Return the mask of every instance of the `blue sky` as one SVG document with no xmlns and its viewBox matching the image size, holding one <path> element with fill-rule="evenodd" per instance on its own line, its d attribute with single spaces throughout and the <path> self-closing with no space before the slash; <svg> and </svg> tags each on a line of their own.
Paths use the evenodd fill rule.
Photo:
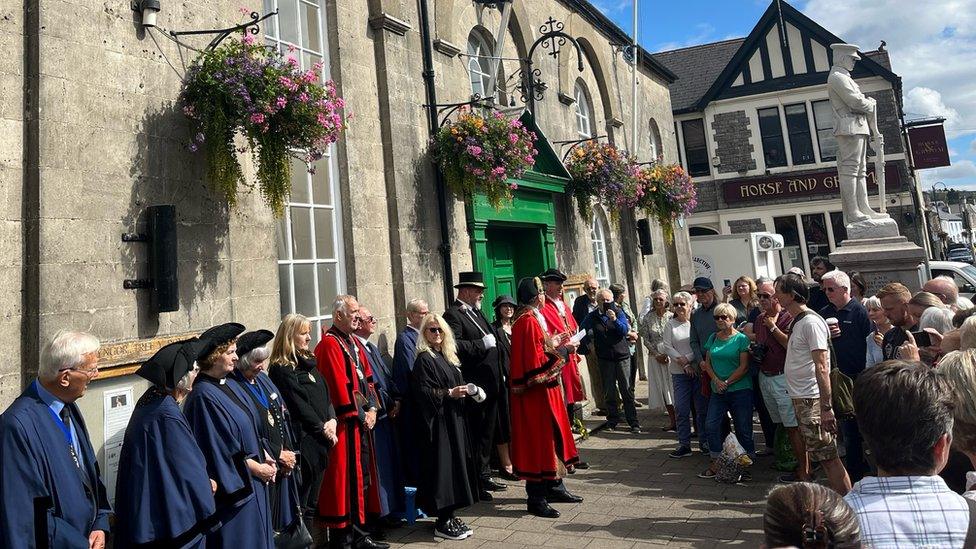
<svg viewBox="0 0 976 549">
<path fill-rule="evenodd" d="M 942 116 L 947 118 L 946 127 L 952 167 L 919 171 L 923 190 L 941 180 L 949 187 L 976 190 L 976 38 L 976 0 L 791 0 L 792 5 L 847 42 L 856 43 L 866 50 L 876 49 L 882 39 L 886 41 L 894 72 L 903 78 L 906 116 L 909 120 L 926 116 Z M 639 3 L 639 40 L 644 47 L 652 52 L 746 36 L 769 5 L 771 0 L 635 0 Z M 629 33 L 632 28 L 633 0 L 589 0 Z"/>
</svg>

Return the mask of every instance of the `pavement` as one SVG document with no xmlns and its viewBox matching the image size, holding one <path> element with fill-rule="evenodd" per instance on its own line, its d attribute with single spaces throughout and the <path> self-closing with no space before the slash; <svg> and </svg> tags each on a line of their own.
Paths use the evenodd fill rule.
<svg viewBox="0 0 976 549">
<path fill-rule="evenodd" d="M 780 473 L 772 469 L 772 457 L 760 457 L 751 469 L 754 480 L 734 485 L 717 483 L 714 479 L 699 479 L 696 475 L 707 467 L 709 458 L 699 453 L 680 459 L 668 458 L 667 454 L 675 448 L 675 434 L 661 431 L 668 418 L 662 410 L 650 411 L 646 407 L 638 410 L 644 434 L 601 431 L 601 421 L 589 421 L 588 425 L 594 432 L 578 445 L 582 460 L 589 462 L 591 469 L 578 471 L 564 480 L 569 491 L 585 498 L 581 504 L 552 504 L 562 513 L 558 519 L 543 519 L 528 514 L 525 509 L 525 491 L 522 483 L 499 481 L 507 485 L 507 490 L 494 493 L 494 501 L 478 503 L 457 513 L 473 529 L 473 536 L 461 541 L 437 540 L 433 538 L 433 521 L 428 519 L 387 531 L 386 540 L 393 548 L 439 546 L 443 549 L 558 547 L 564 548 L 620 549 L 660 546 L 705 548 L 725 546 L 758 547 L 762 541 L 762 514 L 767 493 Z M 763 438 L 756 424 L 757 443 Z"/>
</svg>

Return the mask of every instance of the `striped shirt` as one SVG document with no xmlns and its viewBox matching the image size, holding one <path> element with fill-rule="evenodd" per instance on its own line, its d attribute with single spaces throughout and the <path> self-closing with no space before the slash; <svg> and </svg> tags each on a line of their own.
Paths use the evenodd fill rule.
<svg viewBox="0 0 976 549">
<path fill-rule="evenodd" d="M 961 548 L 965 540 L 969 523 L 969 506 L 963 498 L 949 489 L 942 478 L 935 476 L 901 476 L 897 477 L 867 477 L 856 483 L 845 499 L 858 516 L 861 527 L 861 539 L 864 545 L 877 549 L 909 547 L 942 548 Z"/>
</svg>

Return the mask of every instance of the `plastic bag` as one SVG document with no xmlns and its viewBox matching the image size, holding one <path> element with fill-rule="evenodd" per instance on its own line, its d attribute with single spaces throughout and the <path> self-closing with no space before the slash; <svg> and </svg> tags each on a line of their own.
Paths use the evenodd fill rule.
<svg viewBox="0 0 976 549">
<path fill-rule="evenodd" d="M 719 482 L 730 483 L 736 483 L 741 479 L 743 471 L 753 463 L 752 459 L 750 458 L 733 433 L 729 433 L 723 444 L 722 451 L 717 461 L 717 471 L 716 478 Z"/>
</svg>

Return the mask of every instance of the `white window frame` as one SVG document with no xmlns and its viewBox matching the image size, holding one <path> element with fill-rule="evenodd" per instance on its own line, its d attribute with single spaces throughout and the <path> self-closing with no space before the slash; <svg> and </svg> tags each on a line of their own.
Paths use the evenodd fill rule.
<svg viewBox="0 0 976 549">
<path fill-rule="evenodd" d="M 472 95 L 476 94 L 484 98 L 495 95 L 493 93 L 488 93 L 487 87 L 490 82 L 491 57 L 493 52 L 486 40 L 477 30 L 473 30 L 469 35 L 467 45 L 468 61 L 468 65 L 467 69 Z"/>
<path fill-rule="evenodd" d="M 606 236 L 607 232 L 603 215 L 599 211 L 595 211 L 593 215 L 593 220 L 591 226 L 591 242 L 593 254 L 594 266 L 594 277 L 598 282 L 600 288 L 607 288 L 610 284 L 610 269 L 606 243 L 607 241 Z"/>
<path fill-rule="evenodd" d="M 290 202 L 286 205 L 284 217 L 277 226 L 276 231 L 284 229 L 285 242 L 289 243 L 289 250 L 278 249 L 279 274 L 284 271 L 288 277 L 287 295 L 281 295 L 282 315 L 296 311 L 295 267 L 299 265 L 312 265 L 315 315 L 305 315 L 311 320 L 313 345 L 318 341 L 323 328 L 331 324 L 333 296 L 320 296 L 319 265 L 335 265 L 335 286 L 339 294 L 345 293 L 346 287 L 341 216 L 341 203 L 336 180 L 337 166 L 334 143 L 325 152 L 325 156 L 317 163 L 318 169 L 327 169 L 328 190 L 330 197 L 329 204 L 322 203 L 312 186 L 312 175 L 305 172 L 306 194 L 312 202 Z M 300 12 L 307 6 L 317 8 L 317 22 L 322 51 L 317 51 L 281 40 L 280 17 L 271 18 L 266 29 L 271 29 L 274 33 L 264 33 L 266 43 L 286 51 L 288 46 L 294 46 L 295 54 L 305 70 L 306 55 L 321 57 L 323 65 L 322 74 L 325 81 L 330 73 L 328 38 L 325 22 L 325 0 L 294 0 Z M 293 259 L 295 243 L 293 238 L 291 212 L 293 207 L 309 209 L 311 259 Z M 332 214 L 332 243 L 334 257 L 320 259 L 318 255 L 315 220 L 315 210 L 330 210 Z M 277 10 L 279 3 L 288 0 L 265 0 L 265 10 Z M 304 39 L 304 31 L 299 20 L 298 36 L 301 43 Z M 299 175 L 292 173 L 293 180 Z M 279 292 L 283 291 L 280 283 Z"/>
<path fill-rule="evenodd" d="M 590 103 L 589 96 L 582 81 L 577 80 L 574 91 L 575 101 L 575 113 L 577 130 L 578 136 L 582 139 L 591 139 L 593 136 L 593 124 L 592 126 L 593 114 L 592 106 Z"/>
</svg>

